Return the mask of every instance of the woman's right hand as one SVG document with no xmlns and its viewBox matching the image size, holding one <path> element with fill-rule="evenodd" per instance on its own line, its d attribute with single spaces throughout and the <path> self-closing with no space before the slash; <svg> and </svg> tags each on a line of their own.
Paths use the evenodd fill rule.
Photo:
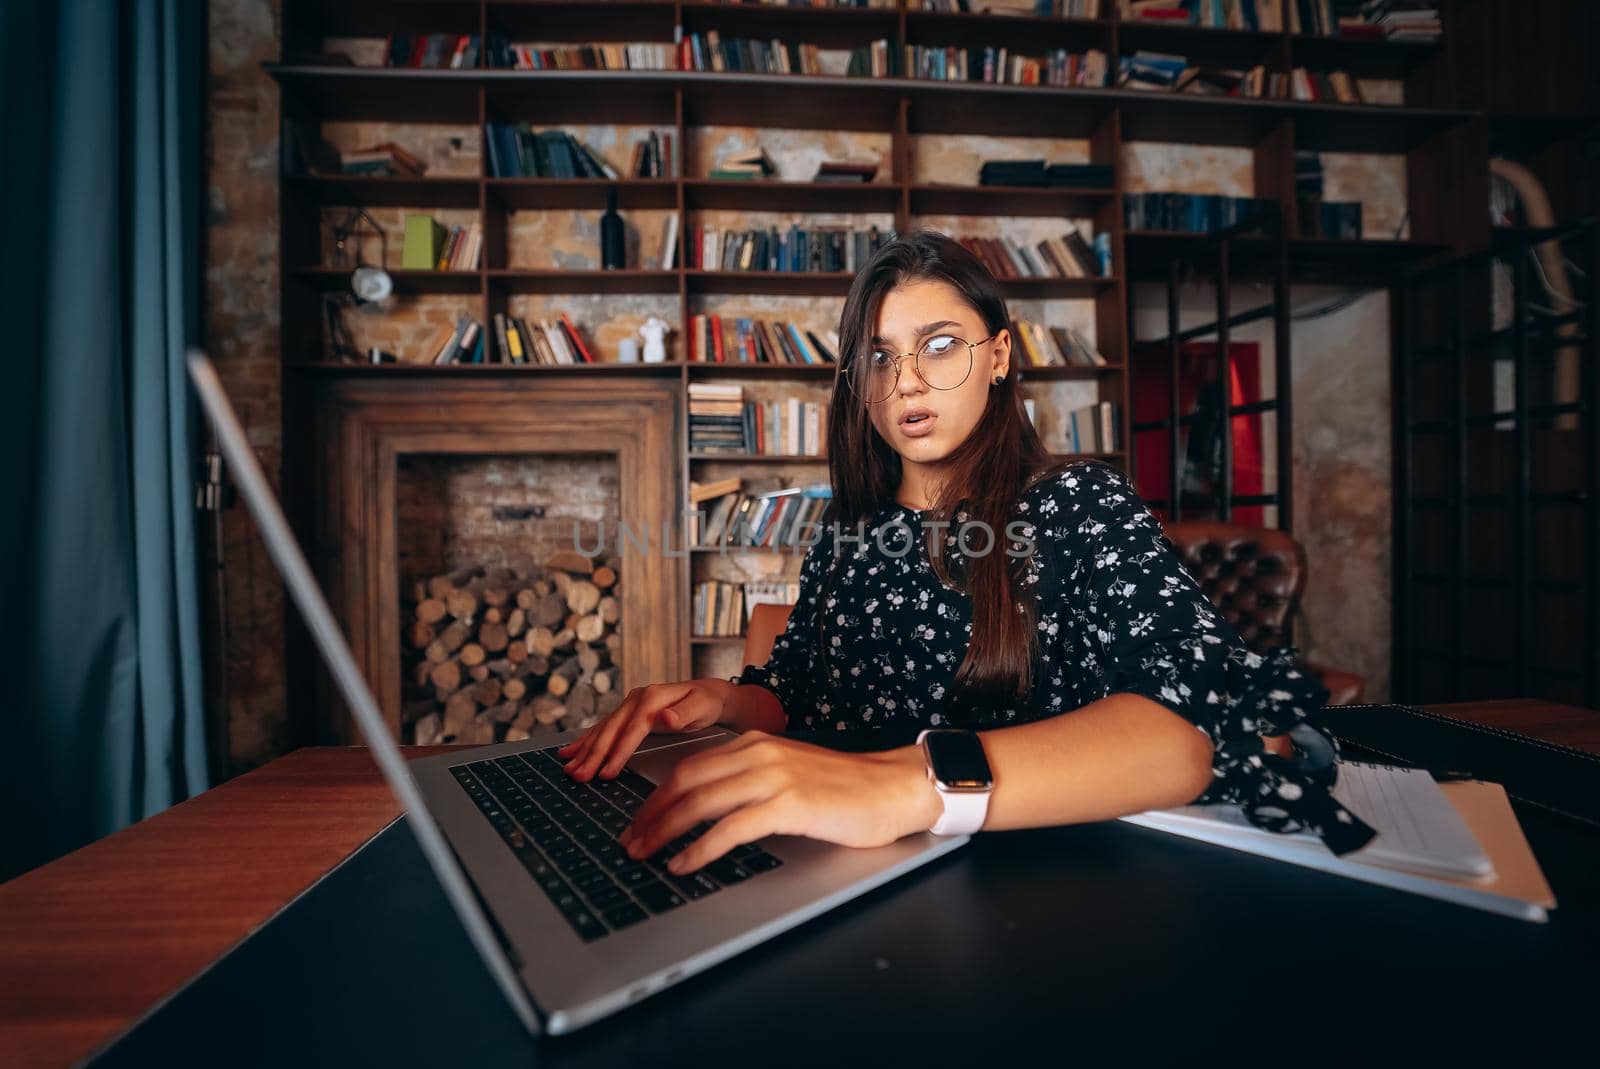
<svg viewBox="0 0 1600 1069">
<path fill-rule="evenodd" d="M 678 682 L 655 684 L 632 689 L 616 709 L 558 752 L 567 760 L 564 770 L 575 779 L 586 781 L 598 775 L 603 778 L 615 777 L 646 736 L 653 732 L 691 732 L 715 726 L 723 713 L 724 703 L 735 685 L 727 679 L 702 678 Z"/>
</svg>

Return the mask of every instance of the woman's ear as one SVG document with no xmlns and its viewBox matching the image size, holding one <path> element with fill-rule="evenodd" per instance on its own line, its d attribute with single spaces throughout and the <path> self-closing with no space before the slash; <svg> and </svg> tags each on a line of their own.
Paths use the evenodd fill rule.
<svg viewBox="0 0 1600 1069">
<path fill-rule="evenodd" d="M 1009 374 L 1011 336 L 1008 329 L 1003 329 L 997 333 L 992 347 L 993 353 L 993 364 L 990 374 L 991 382 L 997 377 L 1004 377 Z"/>
</svg>

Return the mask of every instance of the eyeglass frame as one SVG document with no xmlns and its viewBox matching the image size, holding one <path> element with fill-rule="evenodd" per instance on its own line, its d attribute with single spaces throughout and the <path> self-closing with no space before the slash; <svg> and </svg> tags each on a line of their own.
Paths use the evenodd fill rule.
<svg viewBox="0 0 1600 1069">
<path fill-rule="evenodd" d="M 969 379 L 975 363 L 975 351 L 977 347 L 994 340 L 998 337 L 999 331 L 977 342 L 970 342 L 948 331 L 941 330 L 933 333 L 919 345 L 917 350 L 909 353 L 893 354 L 895 373 L 894 381 L 889 390 L 881 399 L 869 400 L 857 393 L 850 384 L 850 371 L 854 364 L 840 366 L 840 375 L 846 379 L 847 389 L 865 404 L 873 404 L 885 402 L 892 396 L 898 385 L 903 361 L 909 357 L 912 361 L 915 370 L 917 354 L 929 339 L 948 334 L 969 347 L 969 370 L 962 380 L 953 386 L 939 387 L 933 385 L 917 370 L 916 375 L 928 388 L 944 391 L 957 389 Z"/>
</svg>

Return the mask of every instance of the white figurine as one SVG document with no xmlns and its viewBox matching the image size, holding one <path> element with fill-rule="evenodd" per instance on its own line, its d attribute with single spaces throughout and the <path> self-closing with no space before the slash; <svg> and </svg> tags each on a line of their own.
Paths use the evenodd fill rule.
<svg viewBox="0 0 1600 1069">
<path fill-rule="evenodd" d="M 670 324 L 656 316 L 650 316 L 639 329 L 645 341 L 644 363 L 657 363 L 666 361 L 664 338 Z"/>
</svg>

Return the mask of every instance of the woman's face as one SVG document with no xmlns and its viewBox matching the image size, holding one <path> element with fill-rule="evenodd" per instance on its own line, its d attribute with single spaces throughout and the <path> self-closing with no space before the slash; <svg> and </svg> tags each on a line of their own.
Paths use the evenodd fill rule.
<svg viewBox="0 0 1600 1069">
<path fill-rule="evenodd" d="M 967 364 L 968 342 L 977 343 L 990 336 L 981 316 L 952 285 L 940 280 L 913 280 L 894 287 L 882 299 L 869 350 L 882 375 L 893 381 L 892 360 L 901 356 L 899 377 L 884 400 L 868 405 L 873 428 L 908 464 L 938 464 L 969 436 L 981 418 L 994 377 L 1009 372 L 1009 332 L 1002 329 L 995 338 L 971 348 L 971 368 L 957 386 L 946 388 Z M 931 384 L 918 375 L 913 354 L 926 343 L 935 354 L 923 359 Z"/>
</svg>

